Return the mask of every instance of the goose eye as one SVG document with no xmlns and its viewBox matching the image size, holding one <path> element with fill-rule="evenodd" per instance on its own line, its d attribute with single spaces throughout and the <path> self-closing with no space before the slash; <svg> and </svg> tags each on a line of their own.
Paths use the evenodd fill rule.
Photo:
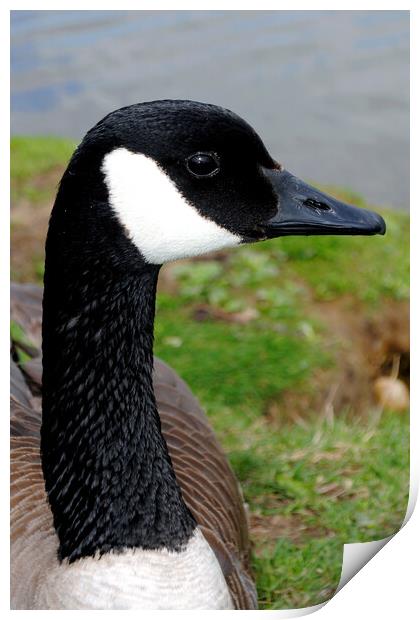
<svg viewBox="0 0 420 620">
<path fill-rule="evenodd" d="M 196 177 L 211 177 L 218 173 L 220 169 L 220 164 L 218 156 L 212 152 L 199 152 L 187 158 L 186 163 L 186 167 L 191 174 Z"/>
</svg>

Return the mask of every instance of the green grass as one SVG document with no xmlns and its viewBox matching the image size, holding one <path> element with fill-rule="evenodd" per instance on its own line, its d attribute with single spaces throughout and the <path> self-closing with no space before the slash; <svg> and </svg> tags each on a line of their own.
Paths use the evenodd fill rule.
<svg viewBox="0 0 420 620">
<path fill-rule="evenodd" d="M 30 138 L 22 136 L 16 136 L 11 139 L 11 193 L 12 201 L 25 199 L 34 204 L 38 204 L 50 197 L 55 188 L 50 186 L 45 187 L 42 177 L 53 173 L 57 168 L 62 169 L 68 161 L 75 147 L 74 143 L 64 138 L 50 137 L 44 137 Z"/>
<path fill-rule="evenodd" d="M 380 302 L 382 296 L 388 296 L 397 299 L 407 299 L 409 292 L 409 284 L 407 276 L 409 269 L 409 218 L 401 213 L 376 209 L 385 217 L 387 225 L 387 235 L 385 239 L 378 236 L 367 239 L 363 237 L 322 237 L 312 238 L 310 242 L 303 237 L 285 239 L 281 246 L 289 261 L 293 263 L 293 271 L 311 286 L 318 299 L 327 300 L 346 294 L 350 294 L 360 300 L 367 302 Z M 360 206 L 364 207 L 368 206 L 359 200 Z M 338 190 L 335 195 L 341 195 Z"/>
<path fill-rule="evenodd" d="M 404 516 L 407 503 L 409 452 L 408 438 L 409 430 L 408 418 L 389 412 L 380 419 L 358 420 L 337 419 L 332 427 L 322 421 L 314 420 L 305 428 L 282 429 L 271 436 L 255 427 L 245 456 L 241 450 L 231 452 L 231 460 L 241 481 L 252 510 L 264 515 L 276 514 L 289 515 L 298 523 L 301 530 L 300 539 L 296 544 L 282 536 L 276 545 L 254 555 L 254 564 L 258 577 L 259 595 L 264 606 L 275 608 L 295 607 L 313 605 L 332 595 L 341 576 L 342 543 L 363 542 L 383 538 L 397 530 Z"/>
<path fill-rule="evenodd" d="M 278 309 L 284 328 L 277 333 L 270 328 L 278 320 L 278 313 L 268 308 L 261 310 L 265 325 L 242 326 L 210 321 L 204 324 L 193 321 L 189 301 L 160 294 L 156 325 L 156 353 L 177 369 L 188 383 L 205 408 L 240 481 L 251 512 L 266 517 L 279 514 L 298 520 L 301 536 L 297 543 L 280 536 L 276 545 L 263 544 L 254 549 L 253 561 L 261 606 L 265 608 L 283 608 L 313 605 L 332 596 L 340 578 L 343 543 L 360 542 L 383 538 L 397 531 L 404 517 L 408 498 L 409 446 L 409 424 L 407 416 L 391 412 L 379 416 L 374 411 L 358 418 L 342 412 L 330 423 L 313 411 L 301 425 L 271 424 L 261 415 L 266 403 L 287 389 L 298 394 L 316 368 L 328 366 L 332 359 L 322 345 L 322 332 L 318 333 L 316 322 L 305 322 L 314 329 L 298 330 L 302 323 L 302 306 L 287 306 L 287 312 Z"/>
<path fill-rule="evenodd" d="M 282 329 L 277 332 L 266 327 L 276 322 L 268 319 L 262 325 L 257 322 L 252 327 L 213 321 L 199 323 L 191 317 L 191 308 L 180 299 L 174 299 L 167 295 L 161 294 L 158 299 L 155 335 L 157 354 L 181 370 L 202 400 L 206 402 L 209 410 L 216 411 L 224 406 L 244 408 L 259 417 L 259 404 L 289 387 L 303 381 L 312 366 L 326 364 L 328 359 L 325 354 L 322 359 L 313 344 L 313 337 L 308 338 L 297 330 L 295 325 L 279 324 Z M 279 360 L 285 360 L 280 373 Z M 192 364 L 194 358 L 200 363 Z"/>
<path fill-rule="evenodd" d="M 181 262 L 165 269 L 176 288 L 175 294 L 164 287 L 157 296 L 156 353 L 176 369 L 200 399 L 240 481 L 252 517 L 265 525 L 267 534 L 254 536 L 253 560 L 261 608 L 276 608 L 311 606 L 328 598 L 334 592 L 340 577 L 343 543 L 380 539 L 395 532 L 403 521 L 408 497 L 409 426 L 407 414 L 389 411 L 381 413 L 376 409 L 334 411 L 333 417 L 310 405 L 323 387 L 321 378 L 335 371 L 340 356 L 350 356 L 352 341 L 343 343 L 324 319 L 324 303 L 343 304 L 362 321 L 380 317 L 388 306 L 402 303 L 409 297 L 408 216 L 378 209 L 386 219 L 388 230 L 386 237 L 362 238 L 328 237 L 286 238 L 239 248 L 210 260 Z M 75 145 L 56 138 L 14 138 L 12 142 L 12 185 L 14 202 L 27 201 L 36 206 L 53 200 L 54 189 L 47 180 L 63 168 Z M 367 207 L 362 198 L 346 190 L 328 188 L 342 199 Z M 304 395 L 309 404 L 304 416 L 295 416 L 295 406 Z M 38 257 L 34 277 L 43 278 Z M 266 414 L 274 402 L 274 414 Z"/>
</svg>

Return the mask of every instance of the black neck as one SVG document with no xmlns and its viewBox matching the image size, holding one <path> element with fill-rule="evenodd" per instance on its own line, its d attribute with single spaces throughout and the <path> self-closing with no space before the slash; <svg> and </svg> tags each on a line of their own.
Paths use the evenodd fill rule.
<svg viewBox="0 0 420 620">
<path fill-rule="evenodd" d="M 63 227 L 63 209 L 56 203 L 47 240 L 43 324 L 43 417 L 41 437 L 42 462 L 47 491 L 60 544 L 59 556 L 70 560 L 127 547 L 180 549 L 190 537 L 195 525 L 193 517 L 183 502 L 161 430 L 152 383 L 153 355 L 153 328 L 158 267 L 144 264 L 139 256 L 127 258 L 133 247 L 126 251 L 124 264 L 113 254 L 106 242 L 86 249 L 76 231 L 77 243 L 62 244 L 68 230 Z M 122 234 L 114 230 L 114 238 Z"/>
</svg>

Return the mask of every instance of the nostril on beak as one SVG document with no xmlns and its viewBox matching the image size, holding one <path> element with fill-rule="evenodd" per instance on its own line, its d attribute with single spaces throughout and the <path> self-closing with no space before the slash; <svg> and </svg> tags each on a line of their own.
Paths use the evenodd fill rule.
<svg viewBox="0 0 420 620">
<path fill-rule="evenodd" d="M 303 205 L 312 208 L 316 210 L 326 211 L 330 211 L 332 210 L 330 206 L 329 206 L 325 203 L 314 199 L 308 198 L 303 202 Z"/>
</svg>

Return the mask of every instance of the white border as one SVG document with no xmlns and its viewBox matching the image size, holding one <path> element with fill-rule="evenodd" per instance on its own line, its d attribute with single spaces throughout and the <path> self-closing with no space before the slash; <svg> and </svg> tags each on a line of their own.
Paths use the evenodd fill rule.
<svg viewBox="0 0 420 620">
<path fill-rule="evenodd" d="M 355 614 L 394 620 L 397 615 L 407 620 L 417 616 L 418 610 L 417 594 L 418 590 L 420 512 L 418 507 L 403 529 L 328 603 L 317 612 L 317 618 L 324 620 L 354 620 Z M 351 3 L 325 2 L 321 3 L 296 1 L 292 4 L 275 1 L 230 3 L 216 1 L 199 4 L 201 10 L 255 10 L 411 10 L 411 110 L 420 109 L 418 90 L 419 80 L 417 76 L 419 51 L 419 11 L 414 2 L 366 1 L 355 0 Z M 9 264 L 9 244 L 6 235 L 0 246 L 0 259 L 2 300 L 1 309 L 1 358 L 0 377 L 3 412 L 8 412 L 9 374 L 9 305 L 8 300 Z M 412 410 L 411 425 L 411 480 L 409 513 L 413 510 L 418 491 L 420 452 L 419 434 L 420 422 L 416 406 L 418 402 L 418 391 L 416 378 L 418 367 L 418 327 L 414 322 L 411 336 L 412 344 L 411 349 L 414 372 L 411 393 Z M 193 1 L 179 3 L 171 2 L 147 1 L 135 2 L 85 1 L 75 0 L 66 6 L 60 6 L 60 10 L 86 9 L 91 10 L 141 9 L 146 10 L 198 10 L 197 3 Z M 9 101 L 6 94 L 1 98 L 1 142 L 3 155 L 0 160 L 2 199 L 3 206 L 0 210 L 0 228 L 3 232 L 9 230 L 9 212 L 6 207 L 9 203 Z M 9 10 L 58 10 L 56 2 L 22 2 L 5 2 L 0 11 L 0 39 L 4 48 L 0 57 L 2 76 L 9 75 Z M 412 112 L 411 117 L 412 138 L 411 147 L 411 201 L 413 205 L 411 230 L 415 242 L 419 229 L 420 191 L 415 178 L 419 175 L 418 138 L 418 123 Z M 8 415 L 3 413 L 2 451 L 4 506 L 8 505 L 9 488 L 7 472 L 9 467 L 8 454 Z M 8 585 L 9 559 L 5 550 L 1 557 L 2 577 L 0 581 L 0 599 L 2 609 L 9 613 L 19 614 L 27 612 L 9 611 L 9 592 Z M 412 316 L 420 316 L 418 288 L 413 281 L 412 292 Z M 1 513 L 4 542 L 3 549 L 7 550 L 9 527 L 7 509 Z M 418 244 L 413 243 L 411 254 L 411 263 L 414 270 L 418 263 Z M 285 617 L 282 612 L 271 611 L 241 612 L 247 614 L 268 614 Z M 179 612 L 169 611 L 171 615 L 192 616 L 193 612 Z M 216 612 L 202 611 L 204 615 L 215 613 L 226 615 L 239 612 Z M 150 612 L 146 615 L 163 617 L 167 612 Z M 93 612 L 113 614 L 119 618 L 121 612 Z M 139 612 L 126 612 L 137 616 Z M 69 611 L 52 613 L 75 613 Z M 82 611 L 77 614 L 92 613 Z"/>
</svg>

